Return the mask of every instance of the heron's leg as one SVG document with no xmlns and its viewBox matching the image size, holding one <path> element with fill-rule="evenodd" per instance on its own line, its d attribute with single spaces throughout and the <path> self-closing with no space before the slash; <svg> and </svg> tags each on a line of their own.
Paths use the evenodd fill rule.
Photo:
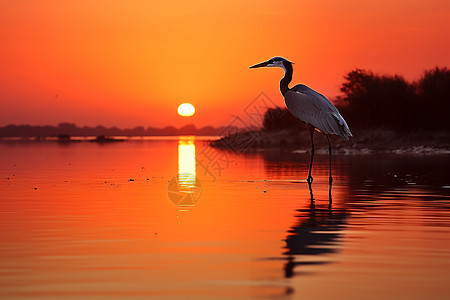
<svg viewBox="0 0 450 300">
<path fill-rule="evenodd" d="M 310 199 L 313 204 L 314 201 L 314 197 L 312 187 L 312 181 L 308 181 L 310 180 L 307 181 L 310 193 Z"/>
<path fill-rule="evenodd" d="M 314 156 L 314 150 L 315 152 L 314 144 L 314 140 L 313 136 L 315 131 L 315 127 L 309 124 L 307 124 L 307 126 L 311 139 L 311 159 L 310 164 L 308 177 L 307 179 L 308 183 L 312 183 L 313 179 L 312 175 L 311 174 L 313 162 Z"/>
<path fill-rule="evenodd" d="M 330 180 L 329 185 L 329 207 L 331 211 L 332 199 L 332 183 Z"/>
<path fill-rule="evenodd" d="M 328 142 L 329 148 L 329 180 L 330 186 L 333 181 L 332 174 L 332 147 L 329 138 L 327 134 L 325 134 L 326 137 Z M 331 187 L 330 190 L 331 191 Z M 331 194 L 331 192 L 329 193 Z"/>
</svg>

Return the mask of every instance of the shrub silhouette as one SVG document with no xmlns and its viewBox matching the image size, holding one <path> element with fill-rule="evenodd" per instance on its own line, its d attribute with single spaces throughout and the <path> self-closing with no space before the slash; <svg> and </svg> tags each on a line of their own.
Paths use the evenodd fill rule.
<svg viewBox="0 0 450 300">
<path fill-rule="evenodd" d="M 278 107 L 276 108 L 269 108 L 266 112 L 264 116 L 263 123 L 263 129 L 269 131 L 275 131 L 292 128 L 299 126 L 300 122 L 297 118 L 293 116 L 287 108 L 282 108 Z"/>
<path fill-rule="evenodd" d="M 397 75 L 392 76 L 382 75 L 384 76 L 374 75 L 373 72 L 357 69 L 344 76 L 345 80 L 341 88 L 342 96 L 338 96 L 336 102 L 341 113 L 347 121 L 352 127 L 369 128 L 386 128 L 405 129 L 409 127 L 413 119 L 414 110 L 416 98 L 414 86 L 410 84 L 402 77 Z"/>
<path fill-rule="evenodd" d="M 417 122 L 421 124 L 422 127 L 436 129 L 436 128 L 445 129 L 450 129 L 450 71 L 446 68 L 439 69 L 437 66 L 436 68 L 425 72 L 415 85 L 417 93 L 417 106 L 418 117 Z"/>
<path fill-rule="evenodd" d="M 435 68 L 425 72 L 417 82 L 408 82 L 400 75 L 378 75 L 362 69 L 356 69 L 346 74 L 340 89 L 342 93 L 334 102 L 351 128 L 382 128 L 403 131 L 422 129 L 450 129 L 450 71 L 446 68 Z M 267 110 L 262 124 L 265 130 L 278 130 L 296 127 L 300 122 L 286 109 L 274 108 Z"/>
</svg>

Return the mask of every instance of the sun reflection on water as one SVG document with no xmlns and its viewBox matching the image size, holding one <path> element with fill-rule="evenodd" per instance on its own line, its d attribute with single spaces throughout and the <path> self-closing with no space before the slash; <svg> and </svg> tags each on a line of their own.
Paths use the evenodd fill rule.
<svg viewBox="0 0 450 300">
<path fill-rule="evenodd" d="M 169 182 L 168 189 L 168 194 L 171 201 L 181 210 L 185 210 L 186 208 L 195 206 L 199 199 L 201 194 L 201 186 L 196 175 L 196 158 L 195 137 L 191 136 L 181 136 L 178 143 L 178 174 Z"/>
<path fill-rule="evenodd" d="M 182 136 L 179 141 L 178 148 L 178 181 L 180 189 L 180 192 L 191 193 L 196 192 L 192 189 L 196 186 L 196 161 L 195 150 L 194 137 L 188 136 L 186 137 Z"/>
</svg>

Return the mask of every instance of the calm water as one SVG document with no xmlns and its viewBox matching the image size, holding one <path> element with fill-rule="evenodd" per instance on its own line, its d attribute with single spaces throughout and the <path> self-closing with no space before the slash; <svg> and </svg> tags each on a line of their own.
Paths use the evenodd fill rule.
<svg viewBox="0 0 450 300">
<path fill-rule="evenodd" d="M 313 202 L 306 180 L 309 155 L 275 152 L 240 155 L 210 149 L 202 140 L 180 139 L 136 141 L 110 144 L 82 143 L 60 144 L 56 142 L 0 142 L 0 298 L 7 299 L 360 299 L 450 299 L 450 156 L 397 156 L 393 155 L 335 156 L 331 205 L 329 199 L 327 155 L 317 155 L 312 188 Z"/>
</svg>

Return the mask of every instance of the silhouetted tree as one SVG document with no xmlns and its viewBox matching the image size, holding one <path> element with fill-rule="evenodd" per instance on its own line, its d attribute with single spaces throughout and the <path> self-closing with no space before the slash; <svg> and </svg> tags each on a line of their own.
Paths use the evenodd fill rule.
<svg viewBox="0 0 450 300">
<path fill-rule="evenodd" d="M 417 108 L 420 113 L 420 117 L 417 121 L 422 123 L 422 126 L 429 128 L 435 128 L 450 129 L 450 70 L 445 67 L 441 69 L 437 67 L 429 71 L 425 71 L 423 76 L 417 81 L 416 86 L 418 101 L 418 106 Z"/>
<path fill-rule="evenodd" d="M 145 128 L 141 126 L 138 126 L 133 129 L 132 130 L 132 135 L 139 136 L 144 136 L 145 134 Z"/>
<path fill-rule="evenodd" d="M 388 127 L 398 129 L 408 128 L 414 119 L 413 115 L 416 104 L 416 99 L 414 86 L 405 81 L 403 77 L 397 75 L 391 76 L 383 75 L 385 76 L 374 75 L 373 72 L 357 69 L 344 76 L 345 80 L 340 90 L 344 94 L 336 99 L 340 111 L 349 124 L 353 127 L 358 127 L 371 128 Z"/>
<path fill-rule="evenodd" d="M 287 108 L 282 109 L 278 107 L 276 108 L 269 108 L 266 112 L 263 119 L 263 129 L 269 131 L 275 131 L 279 130 L 292 128 L 298 126 L 299 126 L 299 120 L 292 115 Z"/>
</svg>

